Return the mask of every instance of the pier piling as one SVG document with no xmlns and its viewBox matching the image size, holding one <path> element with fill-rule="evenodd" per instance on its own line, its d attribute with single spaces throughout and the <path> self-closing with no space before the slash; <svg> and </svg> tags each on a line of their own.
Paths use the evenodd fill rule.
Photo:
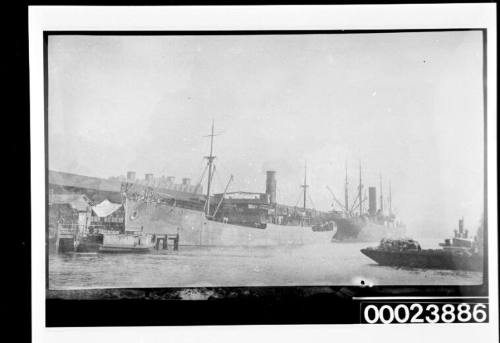
<svg viewBox="0 0 500 343">
<path fill-rule="evenodd" d="M 160 245 L 162 250 L 168 250 L 169 239 L 170 240 L 171 240 L 173 244 L 173 249 L 174 251 L 178 251 L 179 247 L 179 233 L 175 234 L 171 234 L 157 235 L 156 238 L 155 250 L 160 250 Z"/>
<path fill-rule="evenodd" d="M 76 232 L 74 228 L 70 225 L 66 227 L 59 223 L 56 234 L 56 251 L 59 253 L 71 252 L 75 251 L 75 244 Z"/>
<path fill-rule="evenodd" d="M 173 249 L 174 251 L 178 251 L 179 237 L 179 235 L 178 232 L 174 240 L 174 245 Z"/>
</svg>

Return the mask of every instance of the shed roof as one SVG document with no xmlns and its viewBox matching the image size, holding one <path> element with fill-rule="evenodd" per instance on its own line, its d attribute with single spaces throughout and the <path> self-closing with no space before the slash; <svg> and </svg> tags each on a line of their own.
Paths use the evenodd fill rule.
<svg viewBox="0 0 500 343">
<path fill-rule="evenodd" d="M 92 207 L 93 212 L 99 217 L 106 217 L 110 215 L 122 207 L 122 204 L 111 203 L 110 201 L 106 199 L 100 203 Z"/>
<path fill-rule="evenodd" d="M 74 209 L 81 212 L 87 211 L 90 205 L 89 200 L 85 195 L 81 194 L 76 194 L 53 194 L 51 197 L 51 202 L 55 204 L 68 204 Z"/>
<path fill-rule="evenodd" d="M 74 187 L 92 189 L 104 191 L 120 192 L 121 186 L 121 182 L 113 180 L 109 180 L 100 178 L 81 175 L 63 172 L 49 171 L 49 184 L 57 184 L 55 185 Z"/>
<path fill-rule="evenodd" d="M 49 184 L 65 187 L 69 187 L 117 193 L 121 193 L 122 189 L 122 183 L 117 180 L 112 180 L 75 174 L 64 172 L 49 170 Z M 185 192 L 187 191 L 154 187 L 156 192 L 165 193 L 170 197 L 174 197 L 178 199 L 187 200 L 194 198 L 203 198 L 204 195 L 197 193 Z M 149 187 L 142 185 L 138 183 L 131 184 L 131 189 L 140 192 Z"/>
</svg>

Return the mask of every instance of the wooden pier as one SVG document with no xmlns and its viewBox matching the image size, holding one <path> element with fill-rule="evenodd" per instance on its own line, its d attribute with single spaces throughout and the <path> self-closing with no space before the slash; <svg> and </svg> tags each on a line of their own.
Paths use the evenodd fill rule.
<svg viewBox="0 0 500 343">
<path fill-rule="evenodd" d="M 177 234 L 157 234 L 156 237 L 155 249 L 160 251 L 160 247 L 164 250 L 168 250 L 169 242 L 170 241 L 172 242 L 173 250 L 177 251 L 179 247 L 179 233 L 175 233 Z"/>
<path fill-rule="evenodd" d="M 59 253 L 71 252 L 75 251 L 75 246 L 76 238 L 78 231 L 78 225 L 72 224 L 58 224 L 56 235 L 56 251 Z"/>
<path fill-rule="evenodd" d="M 80 230 L 79 224 L 58 224 L 55 240 L 55 249 L 57 253 L 65 253 L 77 251 L 78 246 L 82 238 L 82 233 L 87 230 Z M 178 251 L 180 238 L 179 232 L 172 234 L 154 234 L 152 243 L 154 242 L 154 248 L 157 250 L 166 250 L 173 249 L 173 251 Z M 97 242 L 93 242 L 93 245 L 100 244 Z M 118 236 L 124 236 L 123 235 L 116 235 Z M 136 237 L 133 234 L 132 237 Z"/>
</svg>

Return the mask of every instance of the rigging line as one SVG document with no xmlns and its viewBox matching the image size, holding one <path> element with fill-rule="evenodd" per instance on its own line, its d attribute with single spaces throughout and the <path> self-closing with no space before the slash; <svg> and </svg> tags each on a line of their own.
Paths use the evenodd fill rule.
<svg viewBox="0 0 500 343">
<path fill-rule="evenodd" d="M 309 195 L 308 197 L 313 207 L 314 210 L 316 207 L 313 201 L 311 196 Z"/>
<path fill-rule="evenodd" d="M 351 207 L 350 211 L 348 212 L 351 212 L 358 208 L 358 206 L 359 194 L 358 194 L 355 199 L 352 206 Z"/>
<path fill-rule="evenodd" d="M 163 169 L 160 171 L 158 175 L 162 175 L 163 174 L 167 167 L 167 165 L 164 165 Z"/>
<path fill-rule="evenodd" d="M 231 174 L 227 172 L 228 170 L 225 166 L 225 164 L 219 159 L 217 163 L 217 165 L 219 169 L 219 173 L 220 173 L 222 178 L 225 179 L 225 176 L 229 175 L 230 178 L 232 174 Z M 224 182 L 221 184 L 225 185 L 226 183 Z M 227 175 L 224 175 L 225 173 Z"/>
<path fill-rule="evenodd" d="M 156 178 L 153 177 L 152 188 L 158 188 L 159 184 L 159 179 L 158 177 Z"/>
<path fill-rule="evenodd" d="M 199 180 L 198 184 L 201 184 L 204 178 L 205 174 L 208 169 L 208 164 L 205 165 Z"/>
<path fill-rule="evenodd" d="M 218 164 L 219 170 L 222 174 L 222 176 L 221 177 L 225 176 L 223 174 L 229 175 L 233 175 L 227 171 L 230 171 L 228 170 L 230 169 L 226 168 L 224 162 L 223 164 L 221 159 L 218 159 Z"/>
<path fill-rule="evenodd" d="M 208 193 L 207 194 L 205 201 L 205 205 L 203 207 L 203 212 L 205 212 L 207 210 L 207 206 L 210 200 L 210 193 L 214 193 L 212 192 Z M 210 184 L 213 184 L 213 182 L 215 174 L 216 169 L 217 169 L 215 164 L 212 164 L 213 168 L 211 177 L 212 176 L 209 181 Z M 208 166 L 210 162 L 206 164 Z M 209 209 L 208 209 L 209 211 L 211 210 Z M 208 192 L 208 190 L 206 191 Z"/>
<path fill-rule="evenodd" d="M 298 194 L 298 198 L 296 202 L 294 207 L 297 207 L 298 204 L 301 199 L 303 194 L 301 190 Z"/>
<path fill-rule="evenodd" d="M 222 173 L 222 175 L 223 177 L 225 173 L 226 175 L 224 176 L 228 176 L 229 174 L 229 178 L 233 175 L 230 171 L 230 169 L 228 168 L 226 168 L 226 164 L 224 163 L 222 159 L 218 159 L 218 163 L 219 171 L 223 172 Z M 225 183 L 224 184 L 225 186 Z"/>
<path fill-rule="evenodd" d="M 217 175 L 217 180 L 219 184 L 220 184 L 223 188 L 225 184 L 221 178 L 222 178 L 222 174 L 220 173 L 220 169 L 219 172 Z M 221 176 L 218 175 L 221 174 Z"/>
<path fill-rule="evenodd" d="M 216 172 L 216 166 L 214 163 L 213 166 L 211 177 L 210 184 L 213 184 L 214 177 Z M 205 212 L 207 208 L 207 204 L 209 203 L 210 198 L 210 194 L 207 194 L 205 201 L 204 207 L 203 210 Z M 213 193 L 212 191 L 211 193 Z M 208 167 L 208 164 L 207 165 Z"/>
<path fill-rule="evenodd" d="M 208 168 L 208 164 L 204 162 L 206 161 L 205 157 L 202 157 L 200 160 L 200 169 L 203 169 L 202 174 L 199 180 L 199 185 L 197 185 L 198 189 L 200 187 L 203 181 L 205 173 Z"/>
<path fill-rule="evenodd" d="M 201 186 L 202 183 L 206 172 L 208 168 L 208 165 L 205 165 L 205 167 L 200 178 L 198 184 L 197 182 L 196 186 L 194 190 L 195 195 L 196 194 Z"/>
<path fill-rule="evenodd" d="M 215 216 L 217 213 L 219 209 L 223 202 L 225 195 L 226 194 L 230 184 L 231 183 L 233 179 L 233 175 L 231 175 L 229 180 L 226 186 L 219 202 L 212 216 L 216 217 Z"/>
<path fill-rule="evenodd" d="M 364 204 L 367 200 L 366 194 L 362 199 L 361 204 Z M 359 208 L 360 206 L 360 204 L 358 203 L 354 204 L 357 205 L 350 211 L 353 211 Z M 358 197 L 357 200 L 359 197 L 358 195 Z"/>
<path fill-rule="evenodd" d="M 279 199 L 281 199 L 281 195 L 279 190 L 280 189 L 276 188 L 276 202 L 279 203 L 280 203 Z"/>
<path fill-rule="evenodd" d="M 326 187 L 328 191 L 329 191 L 332 196 L 334 202 L 332 205 L 333 208 L 335 209 L 339 208 L 342 211 L 349 211 L 345 207 L 337 198 L 334 193 L 332 189 L 327 185 Z"/>
<path fill-rule="evenodd" d="M 217 169 L 215 164 L 213 164 L 212 174 L 211 177 L 212 175 L 210 182 L 214 189 L 215 189 L 214 182 L 215 177 Z M 214 194 L 213 190 L 212 193 L 213 194 Z"/>
<path fill-rule="evenodd" d="M 208 205 L 210 201 L 210 197 L 214 197 L 210 193 L 214 194 L 213 190 L 212 192 L 208 193 L 207 194 L 206 200 L 205 201 L 204 209 L 204 213 L 206 209 L 209 213 L 210 210 L 210 208 L 207 209 L 207 204 Z M 211 177 L 210 184 L 213 185 L 213 183 L 216 171 L 216 166 L 214 163 L 213 166 Z M 207 213 L 208 216 L 210 214 L 208 213 Z M 213 188 L 215 188 L 214 186 Z"/>
<path fill-rule="evenodd" d="M 229 187 L 225 185 L 228 183 L 224 180 L 226 180 L 224 173 L 221 173 L 220 170 L 220 164 L 218 164 L 219 166 L 219 173 L 220 175 L 221 176 L 217 175 L 217 179 L 218 181 L 225 191 L 227 191 L 227 187 Z M 227 179 L 232 181 L 228 182 L 231 183 L 234 179 L 234 177 L 231 173 L 228 179 L 227 177 Z"/>
<path fill-rule="evenodd" d="M 359 197 L 357 197 L 355 202 L 351 208 L 351 212 L 359 208 L 360 206 Z"/>
</svg>

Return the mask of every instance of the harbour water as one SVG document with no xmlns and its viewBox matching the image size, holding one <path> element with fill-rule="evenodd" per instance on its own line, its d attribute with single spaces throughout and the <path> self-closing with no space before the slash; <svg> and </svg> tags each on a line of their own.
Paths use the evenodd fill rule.
<svg viewBox="0 0 500 343">
<path fill-rule="evenodd" d="M 49 289 L 57 290 L 70 289 L 115 288 L 165 287 L 280 286 L 361 285 L 361 281 L 368 285 L 473 285 L 482 283 L 482 272 L 442 270 L 409 269 L 380 266 L 360 253 L 360 249 L 369 246 L 375 246 L 377 243 L 353 243 L 339 242 L 327 244 L 281 247 L 233 247 L 229 248 L 211 247 L 181 247 L 179 251 L 161 250 L 145 254 L 99 254 L 95 253 L 49 254 Z M 439 240 L 420 240 L 422 248 L 438 248 Z"/>
</svg>

